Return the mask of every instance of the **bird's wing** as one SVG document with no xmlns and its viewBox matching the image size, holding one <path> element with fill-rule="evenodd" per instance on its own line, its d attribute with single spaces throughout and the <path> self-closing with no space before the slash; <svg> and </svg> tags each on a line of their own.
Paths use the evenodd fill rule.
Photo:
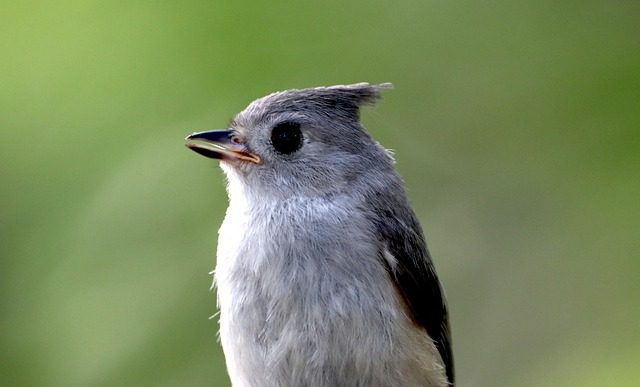
<svg viewBox="0 0 640 387">
<path fill-rule="evenodd" d="M 393 281 L 403 299 L 409 315 L 415 324 L 425 329 L 439 351 L 445 366 L 449 382 L 453 387 L 454 381 L 454 373 L 453 358 L 451 349 L 450 328 L 446 300 L 443 289 L 437 276 L 418 220 L 411 210 L 402 211 L 403 206 L 392 208 L 386 206 L 385 214 L 378 214 L 376 227 L 379 239 L 383 245 L 383 258 Z"/>
</svg>

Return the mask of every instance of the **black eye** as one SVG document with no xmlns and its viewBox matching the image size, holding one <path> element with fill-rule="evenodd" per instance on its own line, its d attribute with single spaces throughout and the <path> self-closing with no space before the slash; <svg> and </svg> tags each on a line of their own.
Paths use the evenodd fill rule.
<svg viewBox="0 0 640 387">
<path fill-rule="evenodd" d="M 276 151 L 282 154 L 289 154 L 294 152 L 301 148 L 302 144 L 302 134 L 300 128 L 300 124 L 293 122 L 283 122 L 276 125 L 273 129 L 271 135 L 271 142 Z"/>
</svg>

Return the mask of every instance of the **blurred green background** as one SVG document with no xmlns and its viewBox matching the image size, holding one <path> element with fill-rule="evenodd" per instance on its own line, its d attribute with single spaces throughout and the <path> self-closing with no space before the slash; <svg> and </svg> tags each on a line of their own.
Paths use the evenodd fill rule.
<svg viewBox="0 0 640 387">
<path fill-rule="evenodd" d="M 425 231 L 451 306 L 458 386 L 637 386 L 640 381 L 640 280 L 640 3 L 632 1 L 496 2 L 462 1 L 333 1 L 285 2 L 219 1 L 46 1 L 0 2 L 0 385 L 11 386 L 228 386 L 221 349 L 216 341 L 215 294 L 209 291 L 217 234 L 227 203 L 223 177 L 215 163 L 185 149 L 182 140 L 190 132 L 219 128 L 255 98 L 282 89 L 360 82 L 394 82 L 379 107 L 363 111 L 363 120 L 374 137 L 396 152 L 398 166 Z"/>
</svg>

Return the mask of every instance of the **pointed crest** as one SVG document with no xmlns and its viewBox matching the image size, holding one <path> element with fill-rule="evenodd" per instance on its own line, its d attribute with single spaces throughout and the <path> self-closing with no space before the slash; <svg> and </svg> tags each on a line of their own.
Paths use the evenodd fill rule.
<svg viewBox="0 0 640 387">
<path fill-rule="evenodd" d="M 367 83 L 356 83 L 358 84 L 344 85 L 339 85 L 328 87 L 321 87 L 310 90 L 324 91 L 338 100 L 342 100 L 358 107 L 366 105 L 373 105 L 377 100 L 381 98 L 381 91 L 387 89 L 392 89 L 393 85 L 390 83 L 385 83 L 374 85 L 370 85 Z"/>
<path fill-rule="evenodd" d="M 348 85 L 341 85 L 303 89 L 293 89 L 275 93 L 257 100 L 252 104 L 254 109 L 267 110 L 272 113 L 291 111 L 306 111 L 323 112 L 329 115 L 336 115 L 346 119 L 359 119 L 359 107 L 367 105 L 373 105 L 381 96 L 381 91 L 393 87 L 391 83 L 384 83 L 370 86 L 367 82 Z"/>
</svg>

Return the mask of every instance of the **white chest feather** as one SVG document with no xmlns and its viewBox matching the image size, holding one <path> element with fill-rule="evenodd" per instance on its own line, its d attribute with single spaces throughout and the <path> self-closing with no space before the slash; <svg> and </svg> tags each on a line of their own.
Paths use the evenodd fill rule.
<svg viewBox="0 0 640 387">
<path fill-rule="evenodd" d="M 235 386 L 440 386 L 443 374 L 437 351 L 424 331 L 414 326 L 406 315 L 382 262 L 383 252 L 365 218 L 353 215 L 346 204 L 338 205 L 334 202 L 298 199 L 276 204 L 263 203 L 250 207 L 248 203 L 237 200 L 232 202 L 220 231 L 215 279 L 218 290 L 220 312 L 220 334 L 230 375 Z"/>
</svg>

